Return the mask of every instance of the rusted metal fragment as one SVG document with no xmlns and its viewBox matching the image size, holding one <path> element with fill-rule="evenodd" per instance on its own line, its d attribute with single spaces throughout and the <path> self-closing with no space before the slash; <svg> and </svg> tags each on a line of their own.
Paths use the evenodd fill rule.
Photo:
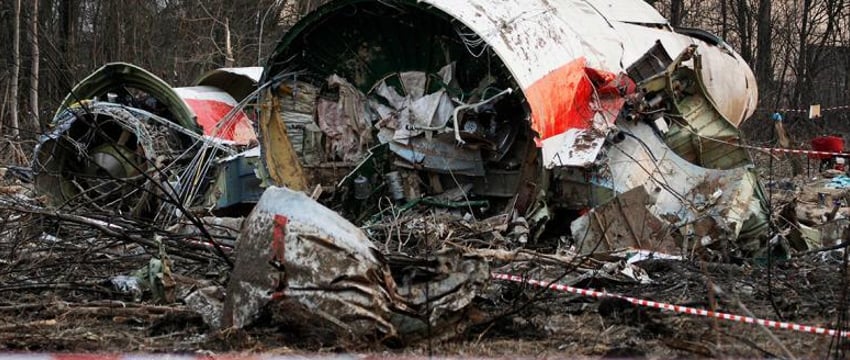
<svg viewBox="0 0 850 360">
<path fill-rule="evenodd" d="M 301 163 L 288 136 L 286 126 L 282 117 L 280 99 L 267 90 L 261 98 L 261 114 L 259 124 L 261 139 L 261 147 L 265 168 L 270 178 L 275 184 L 288 187 L 297 190 L 307 190 L 307 183 Z"/>
</svg>

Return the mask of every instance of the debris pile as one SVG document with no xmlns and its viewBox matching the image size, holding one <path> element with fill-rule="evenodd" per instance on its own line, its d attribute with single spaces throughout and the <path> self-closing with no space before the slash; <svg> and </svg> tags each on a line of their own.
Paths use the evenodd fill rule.
<svg viewBox="0 0 850 360">
<path fill-rule="evenodd" d="M 619 356 L 696 354 L 712 357 L 721 353 L 774 355 L 763 346 L 779 341 L 773 333 L 757 335 L 759 344 L 736 335 L 739 324 L 712 324 L 703 319 L 683 320 L 609 299 L 601 302 L 493 280 L 497 273 L 714 310 L 748 312 L 845 329 L 842 284 L 823 281 L 828 271 L 845 277 L 848 178 L 839 175 L 820 185 L 780 182 L 761 183 L 737 126 L 752 115 L 756 100 L 752 71 L 722 40 L 697 30 L 672 30 L 656 11 L 640 0 L 621 2 L 629 11 L 595 0 L 574 8 L 541 0 L 510 0 L 495 8 L 483 0 L 367 1 L 338 0 L 319 9 L 286 34 L 264 69 L 219 69 L 189 87 L 175 88 L 132 64 L 108 64 L 78 84 L 55 115 L 51 130 L 40 139 L 31 168 L 34 182 L 0 191 L 4 226 L 0 231 L 0 319 L 11 318 L 17 325 L 0 329 L 1 345 L 14 350 L 46 345 L 12 332 L 32 328 L 52 335 L 64 331 L 55 314 L 66 309 L 73 316 L 110 314 L 115 327 L 147 337 L 131 348 L 165 350 L 271 348 L 256 338 L 306 350 L 400 348 L 420 351 L 433 340 L 526 341 L 576 353 Z M 38 309 L 30 322 L 15 318 L 16 309 Z M 87 334 L 72 331 L 65 341 L 84 341 Z M 168 338 L 166 348 L 156 346 L 149 338 Z M 126 301 L 132 310 L 115 311 L 117 301 Z"/>
</svg>

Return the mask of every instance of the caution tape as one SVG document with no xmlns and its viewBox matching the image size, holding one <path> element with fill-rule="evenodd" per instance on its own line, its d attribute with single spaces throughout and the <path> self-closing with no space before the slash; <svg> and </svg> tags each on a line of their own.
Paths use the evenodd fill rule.
<svg viewBox="0 0 850 360">
<path fill-rule="evenodd" d="M 802 113 L 806 113 L 810 111 L 810 109 L 779 109 L 773 110 L 765 109 L 761 109 L 761 111 L 766 112 L 778 112 L 783 113 L 781 112 L 787 113 L 791 112 L 792 113 L 797 112 Z M 824 107 L 819 110 L 822 112 L 834 111 L 845 110 L 850 110 L 850 105 L 841 105 L 843 106 Z"/>
<path fill-rule="evenodd" d="M 819 327 L 809 326 L 777 321 L 761 319 L 744 316 L 706 310 L 658 302 L 592 290 L 577 288 L 561 284 L 525 278 L 520 276 L 496 273 L 490 274 L 494 279 L 522 283 L 558 291 L 571 293 L 600 299 L 605 298 L 624 300 L 635 305 L 697 316 L 711 317 L 736 322 L 761 325 L 772 328 L 796 331 L 814 334 L 834 336 L 840 334 L 840 336 L 850 338 L 850 331 L 841 331 Z"/>
<path fill-rule="evenodd" d="M 850 157 L 850 154 L 846 153 L 836 152 L 816 151 L 812 150 L 790 149 L 784 148 L 776 148 L 760 147 L 745 145 L 734 145 L 751 149 L 764 151 L 774 153 L 772 152 L 776 152 L 798 154 L 822 155 Z"/>
<path fill-rule="evenodd" d="M 707 136 L 704 136 L 691 132 L 695 135 L 703 139 L 722 144 L 730 146 L 762 151 L 773 153 L 775 152 L 786 153 L 800 154 L 823 155 L 831 156 L 850 157 L 850 153 L 833 152 L 798 149 L 784 148 L 762 147 L 735 143 Z"/>
<path fill-rule="evenodd" d="M 276 355 L 225 354 L 219 355 L 204 355 L 157 353 L 119 354 L 106 354 L 62 353 L 53 354 L 49 353 L 0 353 L 0 359 L 9 360 L 321 360 L 325 359 L 340 360 L 396 359 L 400 360 L 417 359 L 424 359 L 424 357 L 397 355 L 383 355 L 379 356 L 352 354 L 323 354 L 319 353 L 311 354 Z"/>
</svg>

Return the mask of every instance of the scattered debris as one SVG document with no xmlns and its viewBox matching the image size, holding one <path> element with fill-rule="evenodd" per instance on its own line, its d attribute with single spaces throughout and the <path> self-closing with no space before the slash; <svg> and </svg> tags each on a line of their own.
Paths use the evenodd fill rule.
<svg viewBox="0 0 850 360">
<path fill-rule="evenodd" d="M 180 338 L 179 349 L 211 345 L 219 339 L 269 328 L 315 348 L 348 343 L 415 348 L 430 339 L 566 338 L 570 349 L 586 322 L 600 323 L 589 338 L 636 349 L 642 345 L 614 341 L 646 339 L 678 352 L 714 355 L 719 344 L 696 341 L 710 326 L 698 319 L 680 326 L 644 309 L 623 308 L 616 300 L 593 305 L 572 297 L 545 298 L 541 290 L 493 281 L 491 271 L 677 303 L 697 303 L 711 309 L 754 300 L 761 314 L 787 312 L 816 321 L 828 321 L 841 302 L 837 282 L 819 284 L 826 271 L 837 272 L 848 237 L 847 177 L 841 171 L 815 184 L 773 179 L 763 188 L 737 126 L 753 114 L 757 95 L 751 70 L 724 42 L 695 30 L 673 31 L 659 14 L 643 1 L 555 4 L 542 0 L 509 0 L 497 7 L 484 0 L 363 1 L 339 0 L 326 5 L 286 33 L 265 68 L 227 68 L 207 73 L 192 87 L 174 88 L 135 65 L 108 64 L 82 81 L 65 100 L 35 150 L 32 172 L 36 194 L 20 182 L 1 191 L 0 266 L 0 319 L 16 309 L 38 309 L 51 321 L 61 306 L 90 314 L 115 307 L 109 303 L 83 311 L 87 293 L 134 304 L 116 324 L 145 324 L 148 335 Z M 0 343 L 25 344 L 25 338 L 0 328 Z M 43 291 L 64 303 L 35 303 L 28 297 Z M 201 340 L 156 331 L 175 326 Z M 580 353 L 625 355 L 609 347 Z M 57 327 L 51 322 L 32 322 L 24 327 Z M 832 313 L 824 313 L 822 294 L 827 294 Z M 819 294 L 796 292 L 801 283 Z M 166 316 L 181 316 L 192 321 L 167 321 Z M 783 295 L 797 303 L 776 304 Z"/>
</svg>

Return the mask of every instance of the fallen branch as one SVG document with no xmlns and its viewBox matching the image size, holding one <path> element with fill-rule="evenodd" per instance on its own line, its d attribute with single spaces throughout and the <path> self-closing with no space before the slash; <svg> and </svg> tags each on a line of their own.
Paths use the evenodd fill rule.
<svg viewBox="0 0 850 360">
<path fill-rule="evenodd" d="M 54 318 L 49 320 L 44 320 L 34 321 L 26 323 L 20 324 L 16 324 L 0 325 L 0 332 L 13 332 L 30 330 L 36 327 L 47 327 L 56 326 L 58 322 Z"/>
<path fill-rule="evenodd" d="M 3 201 L 11 209 L 23 213 L 41 215 L 53 218 L 91 227 L 106 235 L 141 245 L 153 249 L 158 249 L 159 245 L 154 241 L 138 235 L 130 234 L 126 233 L 122 227 L 99 220 L 93 219 L 78 215 L 64 213 L 60 213 L 56 211 L 33 206 L 23 206 Z M 209 261 L 209 257 L 184 252 L 176 255 L 187 259 L 204 262 Z"/>
</svg>

